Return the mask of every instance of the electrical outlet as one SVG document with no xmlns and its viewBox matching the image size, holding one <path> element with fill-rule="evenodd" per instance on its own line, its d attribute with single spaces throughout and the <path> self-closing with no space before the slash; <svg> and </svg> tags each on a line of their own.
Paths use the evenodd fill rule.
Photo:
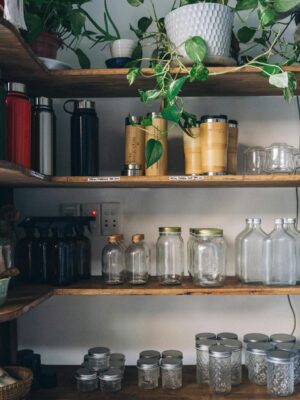
<svg viewBox="0 0 300 400">
<path fill-rule="evenodd" d="M 101 234 L 101 214 L 100 210 L 101 206 L 99 203 L 83 203 L 85 204 L 81 204 L 81 216 L 91 216 L 96 218 L 95 221 L 91 222 L 90 224 L 92 235 L 96 236 L 100 236 Z"/>
<path fill-rule="evenodd" d="M 63 203 L 62 205 L 61 203 L 59 207 L 60 211 L 60 216 L 65 216 L 69 217 L 76 216 L 80 216 L 80 204 L 72 203 Z"/>
<path fill-rule="evenodd" d="M 108 236 L 108 235 L 121 233 L 122 229 L 122 222 L 121 207 L 120 203 L 103 203 L 101 206 L 101 232 L 103 236 Z"/>
</svg>

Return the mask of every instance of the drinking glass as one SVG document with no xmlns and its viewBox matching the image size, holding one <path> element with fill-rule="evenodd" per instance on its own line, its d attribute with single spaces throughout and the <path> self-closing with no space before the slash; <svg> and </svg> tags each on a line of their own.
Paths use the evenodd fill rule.
<svg viewBox="0 0 300 400">
<path fill-rule="evenodd" d="M 250 175 L 256 175 L 263 174 L 265 169 L 266 153 L 264 148 L 260 146 L 255 146 L 257 147 L 249 147 L 244 153 L 244 173 Z"/>
</svg>

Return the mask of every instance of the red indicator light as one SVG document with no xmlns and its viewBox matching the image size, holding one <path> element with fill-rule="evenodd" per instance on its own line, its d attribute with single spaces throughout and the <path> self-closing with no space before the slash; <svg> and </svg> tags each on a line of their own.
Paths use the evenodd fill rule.
<svg viewBox="0 0 300 400">
<path fill-rule="evenodd" d="M 90 213 L 90 214 L 92 217 L 96 217 L 97 215 L 97 211 L 96 210 L 92 210 Z"/>
</svg>

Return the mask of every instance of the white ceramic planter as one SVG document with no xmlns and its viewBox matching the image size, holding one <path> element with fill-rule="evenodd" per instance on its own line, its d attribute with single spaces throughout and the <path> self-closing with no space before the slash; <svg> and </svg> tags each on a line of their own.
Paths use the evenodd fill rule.
<svg viewBox="0 0 300 400">
<path fill-rule="evenodd" d="M 187 66 L 193 62 L 187 56 L 184 46 L 184 42 L 190 37 L 195 36 L 201 36 L 206 42 L 208 49 L 207 59 L 212 58 L 228 58 L 230 54 L 232 29 L 234 14 L 230 7 L 221 4 L 207 3 L 199 3 L 181 7 L 169 13 L 165 19 L 167 34 L 172 44 L 179 50 L 179 54 L 183 57 L 183 61 Z"/>
<path fill-rule="evenodd" d="M 135 41 L 131 39 L 120 39 L 114 41 L 110 43 L 110 49 L 112 57 L 113 58 L 122 57 L 131 58 L 134 50 L 136 46 L 136 41 Z"/>
</svg>

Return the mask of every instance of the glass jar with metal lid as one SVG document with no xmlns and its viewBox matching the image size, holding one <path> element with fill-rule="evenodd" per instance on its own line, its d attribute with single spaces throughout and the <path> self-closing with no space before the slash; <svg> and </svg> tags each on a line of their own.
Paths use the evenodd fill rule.
<svg viewBox="0 0 300 400">
<path fill-rule="evenodd" d="M 276 345 L 276 349 L 279 350 L 288 351 L 295 354 L 294 362 L 294 384 L 296 385 L 300 383 L 300 343 L 280 343 Z"/>
<path fill-rule="evenodd" d="M 267 359 L 267 385 L 268 391 L 271 395 L 278 396 L 288 396 L 294 394 L 294 362 L 295 354 L 287 351 L 277 350 L 273 350 L 268 352 Z"/>
<path fill-rule="evenodd" d="M 121 370 L 122 372 L 122 376 L 124 376 L 125 369 L 125 365 L 123 361 L 117 360 L 111 360 L 110 358 L 110 364 L 109 362 L 110 368 L 116 368 Z"/>
<path fill-rule="evenodd" d="M 132 241 L 131 245 L 127 248 L 125 253 L 126 267 L 126 273 L 128 282 L 133 285 L 142 285 L 147 283 L 149 276 L 150 259 L 149 255 L 149 251 L 144 241 L 144 234 L 136 234 L 132 236 Z"/>
<path fill-rule="evenodd" d="M 125 253 L 123 244 L 121 242 L 121 235 L 111 235 L 107 237 L 108 244 L 103 248 L 102 255 L 102 273 L 105 283 L 111 285 L 118 285 L 124 283 L 125 279 Z"/>
<path fill-rule="evenodd" d="M 140 389 L 144 389 L 151 390 L 157 388 L 160 374 L 159 359 L 153 358 L 141 358 L 137 361 L 138 375 L 138 385 Z"/>
<path fill-rule="evenodd" d="M 222 285 L 225 279 L 226 273 L 226 244 L 223 235 L 223 229 L 207 228 L 205 229 L 198 229 L 194 230 L 194 240 L 192 244 L 193 274 L 193 281 L 196 286 L 211 287 L 217 287 Z"/>
<path fill-rule="evenodd" d="M 153 350 L 144 350 L 139 353 L 139 357 L 142 358 L 149 359 L 155 359 L 160 360 L 161 356 L 161 353 L 159 351 Z"/>
<path fill-rule="evenodd" d="M 182 387 L 182 360 L 178 358 L 165 358 L 161 360 L 162 380 L 162 388 L 167 390 L 169 389 L 174 390 L 178 389 Z"/>
<path fill-rule="evenodd" d="M 248 343 L 247 346 L 246 351 L 248 354 L 248 377 L 249 381 L 255 384 L 260 385 L 267 385 L 267 363 L 266 359 L 268 351 L 273 350 L 275 345 L 268 343 L 258 342 L 260 343 Z"/>
<path fill-rule="evenodd" d="M 209 376 L 210 388 L 213 393 L 220 394 L 227 394 L 231 392 L 231 356 L 232 352 L 229 348 L 222 345 L 217 344 L 210 347 L 209 352 Z"/>
<path fill-rule="evenodd" d="M 293 335 L 282 333 L 277 333 L 279 334 L 274 334 L 270 336 L 270 342 L 276 345 L 280 343 L 295 343 L 296 341 L 296 337 Z"/>
<path fill-rule="evenodd" d="M 209 384 L 209 350 L 211 346 L 216 345 L 218 344 L 217 340 L 211 339 L 200 339 L 196 341 L 196 358 L 197 362 L 196 367 L 196 373 L 197 383 L 200 384 Z"/>
<path fill-rule="evenodd" d="M 222 332 L 217 334 L 217 340 L 238 340 L 238 335 L 232 332 Z"/>
<path fill-rule="evenodd" d="M 99 375 L 100 387 L 101 392 L 106 393 L 116 392 L 121 390 L 122 388 L 122 379 L 123 375 L 121 370 L 116 368 L 110 368 L 110 369 L 104 372 Z"/>
<path fill-rule="evenodd" d="M 75 377 L 77 384 L 77 390 L 80 392 L 91 392 L 97 390 L 98 386 L 98 379 L 97 372 L 95 371 L 91 371 L 87 368 L 81 368 L 77 370 Z"/>
<path fill-rule="evenodd" d="M 101 372 L 109 369 L 110 351 L 111 350 L 105 347 L 96 347 L 88 350 L 88 355 L 89 369 L 93 371 Z"/>
<path fill-rule="evenodd" d="M 110 361 L 122 361 L 124 365 L 125 363 L 125 355 L 121 353 L 111 353 L 110 356 Z"/>
<path fill-rule="evenodd" d="M 217 339 L 217 335 L 213 333 L 209 332 L 200 332 L 195 335 L 195 342 L 199 341 L 200 340 L 211 339 L 215 340 Z"/>
<path fill-rule="evenodd" d="M 260 343 L 269 342 L 269 336 L 259 333 L 249 333 L 244 335 L 243 341 L 246 347 L 247 347 L 248 343 Z M 248 365 L 248 353 L 249 352 L 245 351 L 245 365 L 246 369 Z"/>
<path fill-rule="evenodd" d="M 162 352 L 162 356 L 163 360 L 165 358 L 177 358 L 182 360 L 183 358 L 183 353 L 181 351 L 175 350 L 166 350 Z"/>
<path fill-rule="evenodd" d="M 183 240 L 181 236 L 181 228 L 177 227 L 160 227 L 159 230 L 159 238 L 157 242 L 156 248 L 157 266 L 157 271 L 162 285 L 177 285 L 181 284 L 184 272 L 184 245 Z"/>
<path fill-rule="evenodd" d="M 232 340 L 229 339 L 225 340 L 221 340 L 219 344 L 229 348 L 232 352 L 231 357 L 231 384 L 234 386 L 240 385 L 242 382 L 242 342 L 238 340 Z"/>
</svg>

